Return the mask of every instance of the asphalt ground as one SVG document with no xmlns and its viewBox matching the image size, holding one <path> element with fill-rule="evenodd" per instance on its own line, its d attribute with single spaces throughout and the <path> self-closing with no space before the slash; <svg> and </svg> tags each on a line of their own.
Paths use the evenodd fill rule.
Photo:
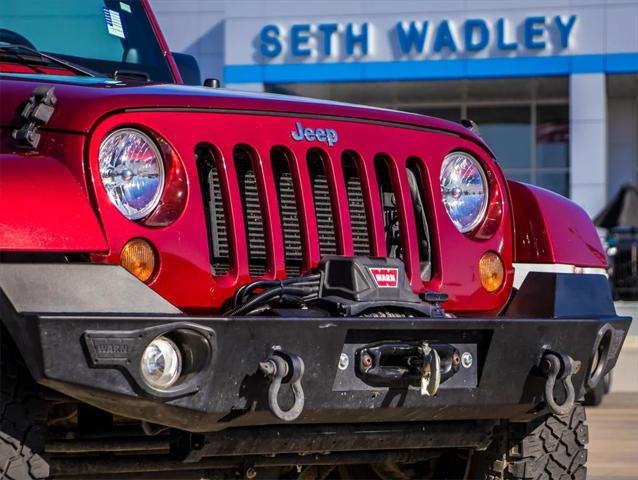
<svg viewBox="0 0 638 480">
<path fill-rule="evenodd" d="M 632 344 L 626 344 L 615 367 L 611 393 L 604 398 L 603 402 L 600 406 L 587 408 L 587 414 L 589 426 L 588 480 L 638 480 L 638 345 Z"/>
</svg>

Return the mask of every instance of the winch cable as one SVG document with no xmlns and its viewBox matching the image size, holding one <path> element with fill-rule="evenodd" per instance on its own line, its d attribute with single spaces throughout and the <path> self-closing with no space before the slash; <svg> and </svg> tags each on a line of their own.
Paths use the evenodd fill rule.
<svg viewBox="0 0 638 480">
<path fill-rule="evenodd" d="M 304 304 L 317 299 L 319 294 L 321 275 L 311 275 L 304 277 L 298 277 L 281 280 L 260 280 L 244 286 L 239 289 L 235 295 L 233 301 L 233 308 L 224 315 L 228 316 L 233 316 L 248 315 L 264 311 L 269 303 L 275 299 L 284 300 L 300 304 Z M 258 289 L 263 291 L 251 296 L 251 293 Z"/>
<path fill-rule="evenodd" d="M 258 289 L 266 290 L 275 287 L 284 287 L 289 285 L 302 286 L 318 286 L 321 278 L 320 273 L 301 277 L 294 277 L 278 280 L 260 280 L 241 286 L 234 295 L 233 302 L 233 307 L 237 307 L 245 303 L 253 292 Z"/>
</svg>

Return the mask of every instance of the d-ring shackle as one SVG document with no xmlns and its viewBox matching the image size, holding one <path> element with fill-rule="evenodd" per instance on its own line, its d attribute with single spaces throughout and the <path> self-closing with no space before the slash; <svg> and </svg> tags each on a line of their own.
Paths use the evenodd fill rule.
<svg viewBox="0 0 638 480">
<path fill-rule="evenodd" d="M 279 351 L 274 351 L 272 355 L 263 362 L 260 362 L 259 368 L 270 381 L 270 385 L 268 391 L 268 402 L 271 412 L 278 418 L 284 421 L 292 421 L 298 418 L 303 411 L 305 399 L 303 390 L 301 384 L 301 379 L 304 373 L 304 363 L 302 358 L 297 355 Z M 290 384 L 294 400 L 293 404 L 288 410 L 284 410 L 279 406 L 278 396 L 282 384 Z"/>
<path fill-rule="evenodd" d="M 563 416 L 568 414 L 573 410 L 575 399 L 575 391 L 570 377 L 580 370 L 580 362 L 573 360 L 570 356 L 553 352 L 546 352 L 543 357 L 541 363 L 541 370 L 547 379 L 545 385 L 545 401 L 550 410 L 555 414 L 559 416 Z M 562 404 L 558 404 L 554 396 L 554 388 L 557 381 L 561 381 L 566 393 L 566 398 Z"/>
</svg>

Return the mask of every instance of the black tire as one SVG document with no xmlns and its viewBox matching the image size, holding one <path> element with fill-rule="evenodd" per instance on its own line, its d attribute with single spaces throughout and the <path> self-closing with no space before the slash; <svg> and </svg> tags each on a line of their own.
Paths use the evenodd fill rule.
<svg viewBox="0 0 638 480">
<path fill-rule="evenodd" d="M 0 478 L 8 480 L 29 480 L 49 478 L 49 466 L 43 454 L 46 441 L 47 421 L 47 405 L 40 396 L 37 384 L 33 381 L 25 366 L 20 363 L 14 349 L 6 340 L 0 344 Z"/>
<path fill-rule="evenodd" d="M 562 417 L 551 415 L 540 420 L 526 424 L 510 424 L 503 436 L 495 440 L 486 452 L 475 452 L 471 460 L 470 478 L 484 480 L 585 480 L 587 475 L 586 463 L 587 457 L 588 429 L 584 407 L 577 404 L 570 414 Z"/>
<path fill-rule="evenodd" d="M 594 388 L 590 390 L 585 394 L 585 398 L 583 404 L 587 406 L 597 406 L 601 404 L 605 395 L 605 383 L 603 378 Z"/>
</svg>

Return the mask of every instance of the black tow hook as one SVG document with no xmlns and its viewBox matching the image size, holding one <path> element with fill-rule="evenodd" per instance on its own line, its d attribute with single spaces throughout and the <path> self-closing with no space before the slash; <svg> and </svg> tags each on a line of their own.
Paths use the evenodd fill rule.
<svg viewBox="0 0 638 480">
<path fill-rule="evenodd" d="M 285 421 L 292 421 L 298 418 L 303 411 L 305 399 L 303 390 L 301 384 L 301 379 L 304 373 L 304 363 L 302 358 L 298 355 L 285 352 L 276 349 L 267 359 L 259 364 L 259 368 L 270 381 L 270 385 L 268 391 L 268 402 L 271 412 L 279 419 Z M 288 410 L 284 410 L 280 407 L 278 399 L 279 392 L 282 384 L 290 384 L 292 393 L 294 398 L 294 403 Z"/>
<path fill-rule="evenodd" d="M 549 351 L 543 355 L 541 362 L 541 371 L 547 379 L 545 385 L 545 402 L 554 415 L 563 416 L 567 415 L 572 411 L 575 401 L 575 391 L 571 379 L 572 375 L 577 374 L 580 370 L 581 362 L 573 359 L 568 355 Z M 554 389 L 557 381 L 562 382 L 566 396 L 564 401 L 560 405 L 556 400 L 554 396 Z"/>
</svg>

